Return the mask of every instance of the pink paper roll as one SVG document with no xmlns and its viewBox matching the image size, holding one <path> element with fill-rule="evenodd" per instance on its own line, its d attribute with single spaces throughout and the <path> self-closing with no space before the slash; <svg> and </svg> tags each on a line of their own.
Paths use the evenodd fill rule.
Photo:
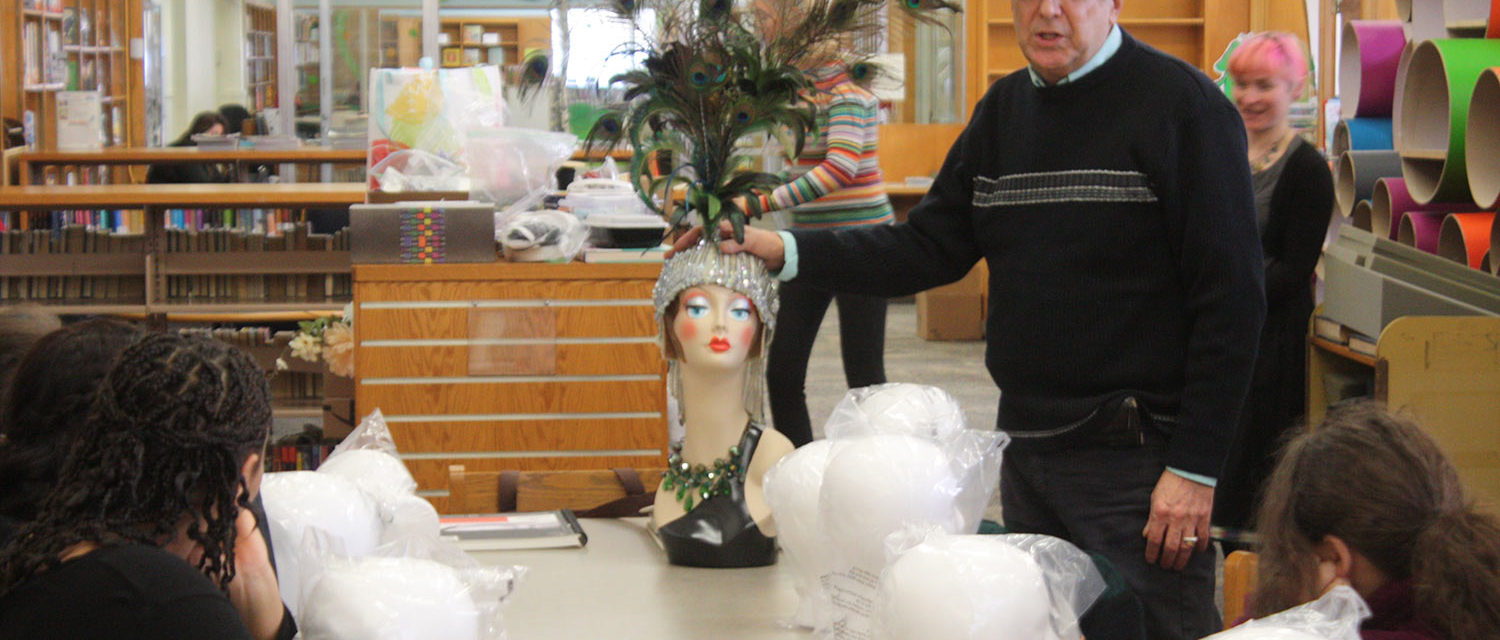
<svg viewBox="0 0 1500 640">
<path fill-rule="evenodd" d="M 1434 203 L 1426 205 L 1417 205 L 1409 193 L 1404 179 L 1399 177 L 1385 177 L 1377 181 L 1371 196 L 1371 232 L 1397 241 L 1402 219 L 1410 210 L 1417 209 L 1445 213 L 1474 209 L 1472 203 Z"/>
<path fill-rule="evenodd" d="M 1346 23 L 1343 39 L 1344 52 L 1341 59 L 1341 77 L 1342 93 L 1352 98 L 1341 108 L 1344 118 L 1365 117 L 1390 117 L 1396 88 L 1396 72 L 1407 37 L 1400 21 L 1353 20 Z"/>
<path fill-rule="evenodd" d="M 1430 254 L 1437 254 L 1442 221 L 1448 214 L 1440 212 L 1420 211 L 1410 211 L 1402 220 L 1398 233 L 1398 242 L 1413 247 Z"/>
</svg>

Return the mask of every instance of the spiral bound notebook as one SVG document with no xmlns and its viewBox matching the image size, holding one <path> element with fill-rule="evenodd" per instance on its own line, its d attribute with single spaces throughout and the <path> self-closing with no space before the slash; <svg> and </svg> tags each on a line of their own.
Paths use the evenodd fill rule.
<svg viewBox="0 0 1500 640">
<path fill-rule="evenodd" d="M 454 515 L 440 517 L 440 534 L 445 538 L 453 540 L 462 548 L 471 551 L 582 547 L 587 544 L 587 536 L 572 511 L 564 510 L 522 513 Z"/>
</svg>

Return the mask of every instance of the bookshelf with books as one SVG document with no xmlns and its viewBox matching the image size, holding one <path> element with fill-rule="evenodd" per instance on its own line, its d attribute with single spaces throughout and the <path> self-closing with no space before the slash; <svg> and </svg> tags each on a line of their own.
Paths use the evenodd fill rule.
<svg viewBox="0 0 1500 640">
<path fill-rule="evenodd" d="M 139 137 L 140 126 L 131 108 L 140 102 L 134 70 L 140 63 L 129 58 L 127 45 L 141 27 L 129 17 L 140 14 L 142 0 L 21 0 L 13 22 L 16 36 L 5 52 L 6 76 L 20 80 L 11 84 L 19 88 L 14 97 L 7 95 L 3 107 L 4 114 L 23 123 L 29 147 L 52 150 L 58 146 L 59 93 L 65 91 L 93 91 L 99 95 L 98 142 L 100 146 L 123 145 Z"/>
<path fill-rule="evenodd" d="M 340 310 L 352 297 L 347 230 L 314 234 L 305 219 L 304 209 L 345 207 L 363 201 L 363 185 L 290 184 L 292 185 L 135 185 L 60 187 L 19 187 L 8 190 L 1 207 L 17 210 L 0 214 L 7 226 L 0 238 L 0 304 L 35 301 L 55 308 L 60 313 L 133 313 L 169 317 L 175 314 L 318 311 Z"/>
<path fill-rule="evenodd" d="M 275 8 L 271 6 L 247 2 L 245 6 L 244 31 L 245 35 L 246 95 L 246 105 L 249 110 L 257 113 L 277 105 L 276 92 L 277 81 Z"/>
<path fill-rule="evenodd" d="M 1500 437 L 1496 437 L 1495 425 L 1500 423 L 1500 316 L 1405 316 L 1394 319 L 1376 337 L 1358 333 L 1324 316 L 1320 307 L 1309 324 L 1307 418 L 1310 425 L 1319 423 L 1331 405 L 1350 398 L 1371 397 L 1389 407 L 1412 414 L 1449 455 L 1467 485 L 1484 500 L 1500 502 L 1500 468 L 1493 463 L 1500 455 Z"/>
<path fill-rule="evenodd" d="M 442 67 L 460 67 L 481 64 L 510 65 L 517 64 L 529 48 L 549 49 L 551 38 L 550 18 L 541 17 L 535 18 L 467 17 L 442 17 L 440 22 L 439 43 Z"/>
</svg>

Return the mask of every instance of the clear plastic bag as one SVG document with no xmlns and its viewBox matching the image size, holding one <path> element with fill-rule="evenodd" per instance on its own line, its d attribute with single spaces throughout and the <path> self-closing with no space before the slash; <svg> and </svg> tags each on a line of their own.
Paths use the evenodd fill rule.
<svg viewBox="0 0 1500 640">
<path fill-rule="evenodd" d="M 886 538 L 889 561 L 881 576 L 875 611 L 874 637 L 885 640 L 1079 640 L 1079 618 L 1105 590 L 1106 583 L 1088 555 L 1066 541 L 1048 536 L 1025 534 L 998 536 L 948 535 L 934 527 L 910 527 Z"/>
<path fill-rule="evenodd" d="M 1262 618 L 1248 621 L 1231 629 L 1209 636 L 1203 640 L 1360 640 L 1359 626 L 1371 613 L 1369 607 L 1351 587 L 1341 585 L 1330 590 L 1317 600 Z"/>
<path fill-rule="evenodd" d="M 803 602 L 791 624 L 832 632 L 837 637 L 862 637 L 867 631 L 877 578 L 886 561 L 884 542 L 888 535 L 910 525 L 930 525 L 948 533 L 975 533 L 998 482 L 1002 451 L 1010 439 L 1002 432 L 965 429 L 962 413 L 950 396 L 939 389 L 917 385 L 882 385 L 878 388 L 851 390 L 829 421 L 826 460 L 814 459 L 820 452 L 794 453 L 767 474 L 767 499 L 781 532 L 789 526 L 793 537 L 782 542 L 798 577 Z M 817 493 L 816 513 L 810 513 L 809 495 Z"/>
<path fill-rule="evenodd" d="M 304 554 L 317 560 L 309 567 L 309 578 L 301 598 L 301 614 L 298 619 L 302 637 L 307 640 L 501 640 L 506 637 L 501 608 L 525 570 L 519 567 L 482 566 L 453 545 L 436 539 L 412 538 L 383 545 L 371 553 L 354 558 L 343 552 L 337 540 L 315 534 L 304 541 Z"/>
<path fill-rule="evenodd" d="M 370 414 L 340 443 L 318 469 L 319 473 L 337 475 L 348 479 L 375 500 L 383 525 L 381 540 L 385 542 L 409 536 L 439 537 L 439 517 L 434 507 L 427 500 L 415 495 L 418 485 L 399 457 L 394 440 L 381 412 L 377 409 Z"/>
<path fill-rule="evenodd" d="M 570 158 L 577 145 L 577 138 L 571 134 L 532 129 L 505 127 L 471 131 L 467 140 L 471 199 L 496 204 L 501 210 L 501 216 L 497 218 L 497 226 L 506 223 L 505 216 L 533 208 L 554 188 L 556 170 Z"/>
<path fill-rule="evenodd" d="M 392 152 L 370 166 L 368 172 L 371 177 L 378 181 L 381 190 L 388 192 L 436 191 L 467 191 L 470 187 L 470 180 L 466 167 L 459 162 L 419 149 L 405 149 Z"/>
<path fill-rule="evenodd" d="M 369 102 L 367 126 L 369 176 L 374 180 L 372 187 L 387 191 L 468 190 L 468 139 L 474 132 L 498 128 L 504 124 L 504 103 L 498 66 L 480 65 L 458 69 L 433 69 L 429 67 L 421 69 L 371 69 L 369 79 Z"/>
<path fill-rule="evenodd" d="M 572 214 L 555 210 L 540 210 L 520 213 L 508 217 L 504 226 L 497 228 L 496 240 L 501 245 L 507 259 L 516 262 L 567 262 L 572 260 L 583 248 L 589 236 L 589 228 Z"/>
<path fill-rule="evenodd" d="M 307 566 L 316 560 L 303 556 L 303 541 L 313 531 L 339 542 L 341 549 L 350 556 L 368 554 L 381 544 L 384 525 L 381 509 L 374 498 L 349 479 L 338 475 L 308 471 L 266 473 L 262 480 L 261 491 L 273 547 L 279 587 L 285 602 L 295 617 L 300 619 L 298 605 L 307 574 Z"/>
</svg>

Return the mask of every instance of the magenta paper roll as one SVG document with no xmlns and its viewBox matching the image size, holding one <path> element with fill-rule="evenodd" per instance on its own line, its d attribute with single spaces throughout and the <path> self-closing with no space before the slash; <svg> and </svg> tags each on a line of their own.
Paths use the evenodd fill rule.
<svg viewBox="0 0 1500 640">
<path fill-rule="evenodd" d="M 1408 192 L 1404 179 L 1399 177 L 1384 177 L 1379 180 L 1372 194 L 1372 233 L 1384 236 L 1392 240 L 1397 240 L 1402 218 L 1413 209 L 1445 213 L 1456 212 L 1475 209 L 1472 203 L 1431 203 L 1427 205 L 1418 205 Z"/>
<path fill-rule="evenodd" d="M 1343 118 L 1368 117 L 1391 117 L 1396 85 L 1397 68 L 1407 39 L 1401 21 L 1375 20 L 1353 20 L 1346 23 L 1343 36 L 1344 50 L 1341 59 L 1341 74 L 1340 81 L 1343 94 L 1350 97 L 1341 107 Z"/>
<path fill-rule="evenodd" d="M 1445 212 L 1419 211 L 1409 211 L 1402 220 L 1398 234 L 1398 242 L 1409 245 L 1429 254 L 1436 254 L 1438 249 L 1442 221 L 1449 214 Z"/>
</svg>

